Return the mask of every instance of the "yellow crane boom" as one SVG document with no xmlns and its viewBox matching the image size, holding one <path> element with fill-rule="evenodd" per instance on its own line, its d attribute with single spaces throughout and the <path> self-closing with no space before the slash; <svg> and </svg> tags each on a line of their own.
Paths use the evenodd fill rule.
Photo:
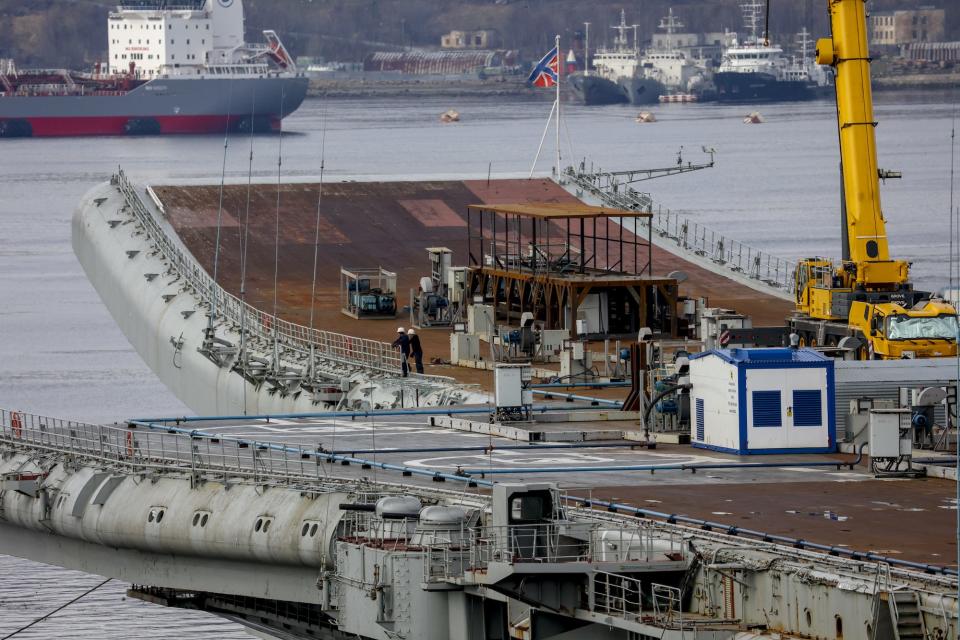
<svg viewBox="0 0 960 640">
<path fill-rule="evenodd" d="M 849 274 L 850 285 L 858 284 L 869 289 L 879 286 L 906 283 L 909 278 L 907 262 L 890 260 L 885 223 L 880 200 L 875 131 L 872 96 L 866 13 L 866 0 L 828 0 L 832 37 L 817 40 L 817 62 L 835 68 L 836 93 L 846 224 L 846 256 L 855 266 L 856 272 Z"/>
<path fill-rule="evenodd" d="M 831 24 L 831 36 L 817 41 L 817 62 L 834 67 L 843 190 L 843 260 L 838 264 L 827 258 L 810 258 L 799 261 L 795 276 L 796 310 L 787 323 L 801 344 L 835 347 L 853 351 L 861 358 L 948 357 L 956 355 L 956 310 L 950 305 L 913 288 L 909 278 L 909 262 L 891 259 L 879 192 L 881 175 L 878 169 L 872 97 L 865 0 L 826 0 Z"/>
</svg>

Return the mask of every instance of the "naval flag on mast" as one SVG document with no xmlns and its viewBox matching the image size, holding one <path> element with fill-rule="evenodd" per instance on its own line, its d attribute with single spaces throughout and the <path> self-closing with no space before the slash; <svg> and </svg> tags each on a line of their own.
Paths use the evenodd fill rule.
<svg viewBox="0 0 960 640">
<path fill-rule="evenodd" d="M 528 84 L 536 87 L 545 88 L 556 87 L 556 97 L 545 127 L 530 174 L 532 178 L 551 121 L 556 115 L 556 163 L 553 169 L 555 175 L 559 176 L 561 160 L 560 147 L 560 81 L 561 75 L 560 52 L 560 35 L 555 35 L 555 47 L 549 51 L 535 66 L 528 79 Z"/>
<path fill-rule="evenodd" d="M 559 80 L 559 51 L 557 45 L 552 50 L 547 53 L 535 66 L 528 79 L 528 83 L 536 87 L 547 88 L 555 86 Z"/>
</svg>

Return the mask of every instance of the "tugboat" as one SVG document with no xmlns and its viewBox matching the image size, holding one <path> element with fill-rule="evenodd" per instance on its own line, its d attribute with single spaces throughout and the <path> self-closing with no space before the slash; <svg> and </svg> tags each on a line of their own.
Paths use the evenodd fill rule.
<svg viewBox="0 0 960 640">
<path fill-rule="evenodd" d="M 780 46 L 768 42 L 757 35 L 762 3 L 757 0 L 741 3 L 744 14 L 744 23 L 750 34 L 749 38 L 728 48 L 714 77 L 718 102 L 751 103 L 808 100 L 820 96 L 828 83 L 826 74 L 813 72 L 814 66 L 806 56 L 805 45 L 801 61 L 791 64 Z"/>
</svg>

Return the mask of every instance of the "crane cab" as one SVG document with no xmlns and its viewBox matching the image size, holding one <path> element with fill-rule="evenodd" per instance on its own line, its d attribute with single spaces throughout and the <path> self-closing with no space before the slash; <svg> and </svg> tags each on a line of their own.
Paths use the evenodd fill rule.
<svg viewBox="0 0 960 640">
<path fill-rule="evenodd" d="M 846 318 L 846 308 L 835 309 L 835 300 L 840 299 L 834 294 L 851 293 L 853 289 L 846 285 L 835 273 L 833 262 L 825 258 L 811 258 L 799 261 L 795 274 L 796 310 L 800 313 L 815 319 L 826 320 L 840 320 Z"/>
<path fill-rule="evenodd" d="M 895 303 L 874 304 L 862 302 L 853 302 L 850 307 L 849 326 L 864 336 L 866 343 L 872 346 L 872 358 L 877 359 L 926 358 L 957 356 L 957 313 L 951 304 L 937 300 L 929 300 L 909 309 Z"/>
</svg>

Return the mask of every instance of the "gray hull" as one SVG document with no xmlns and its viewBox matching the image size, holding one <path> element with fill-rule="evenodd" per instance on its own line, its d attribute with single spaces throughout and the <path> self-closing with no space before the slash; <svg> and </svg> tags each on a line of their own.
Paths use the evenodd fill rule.
<svg viewBox="0 0 960 640">
<path fill-rule="evenodd" d="M 665 86 L 657 80 L 646 78 L 621 78 L 618 82 L 624 93 L 628 98 L 630 103 L 636 105 L 653 104 L 658 102 L 660 95 L 666 93 Z"/>
<path fill-rule="evenodd" d="M 127 92 L 109 95 L 31 96 L 0 96 L 0 137 L 86 135 L 133 135 L 179 133 L 220 133 L 227 127 L 237 130 L 278 130 L 281 119 L 299 108 L 306 95 L 309 80 L 305 76 L 273 75 L 253 78 L 218 78 L 202 77 L 152 80 Z"/>
</svg>

